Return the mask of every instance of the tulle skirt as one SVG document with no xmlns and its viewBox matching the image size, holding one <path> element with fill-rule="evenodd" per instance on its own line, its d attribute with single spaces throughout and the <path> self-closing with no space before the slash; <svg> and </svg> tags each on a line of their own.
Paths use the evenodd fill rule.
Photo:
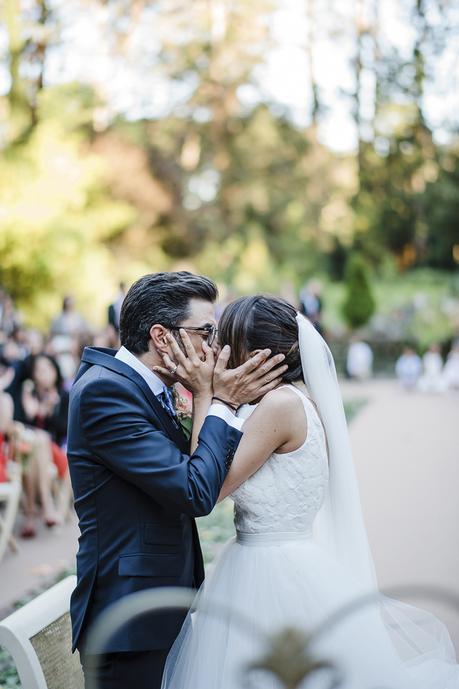
<svg viewBox="0 0 459 689">
<path fill-rule="evenodd" d="M 242 535 L 226 544 L 215 567 L 198 594 L 193 611 L 189 614 L 167 660 L 162 689 L 242 689 L 247 686 L 253 689 L 280 689 L 283 685 L 276 675 L 253 665 L 264 659 L 269 649 L 265 635 L 272 635 L 287 627 L 294 627 L 307 635 L 336 610 L 361 595 L 361 590 L 340 565 L 310 538 L 301 539 L 292 534 L 276 535 Z M 385 598 L 383 603 L 363 607 L 316 639 L 311 649 L 316 660 L 331 663 L 311 675 L 300 684 L 301 689 L 324 689 L 329 687 L 331 675 L 337 671 L 342 679 L 341 689 L 459 689 L 459 672 L 453 647 L 446 629 L 433 615 Z"/>
</svg>

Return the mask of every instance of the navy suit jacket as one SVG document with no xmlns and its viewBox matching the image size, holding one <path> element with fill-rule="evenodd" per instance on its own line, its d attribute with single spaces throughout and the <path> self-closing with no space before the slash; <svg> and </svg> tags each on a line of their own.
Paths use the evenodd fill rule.
<svg viewBox="0 0 459 689">
<path fill-rule="evenodd" d="M 88 628 L 101 612 L 116 600 L 135 591 L 162 586 L 200 587 L 204 576 L 203 561 L 194 517 L 208 514 L 213 508 L 241 436 L 240 432 L 218 417 L 208 416 L 203 425 L 196 451 L 189 457 L 189 444 L 179 427 L 163 408 L 143 378 L 129 366 L 114 357 L 115 351 L 86 347 L 70 397 L 68 440 L 68 458 L 81 534 L 77 559 L 77 585 L 71 600 L 73 648 L 83 649 Z M 169 612 L 138 619 L 113 636 L 106 652 L 168 649 L 180 629 L 185 613 Z"/>
</svg>

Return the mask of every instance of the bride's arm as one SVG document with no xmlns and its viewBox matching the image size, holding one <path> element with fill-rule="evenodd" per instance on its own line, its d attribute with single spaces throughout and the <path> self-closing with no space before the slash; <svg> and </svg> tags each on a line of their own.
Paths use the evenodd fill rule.
<svg viewBox="0 0 459 689">
<path fill-rule="evenodd" d="M 267 394 L 244 424 L 244 433 L 218 498 L 218 503 L 229 495 L 240 485 L 260 468 L 273 452 L 279 450 L 287 452 L 299 448 L 306 438 L 307 424 L 303 406 L 297 395 L 284 388 L 280 390 L 275 390 Z"/>
<path fill-rule="evenodd" d="M 199 432 L 200 434 L 201 429 L 207 415 L 212 402 L 212 392 L 205 392 L 200 394 L 195 394 L 193 397 L 193 411 L 192 424 L 191 445 L 190 454 L 194 453 L 198 446 Z"/>
</svg>

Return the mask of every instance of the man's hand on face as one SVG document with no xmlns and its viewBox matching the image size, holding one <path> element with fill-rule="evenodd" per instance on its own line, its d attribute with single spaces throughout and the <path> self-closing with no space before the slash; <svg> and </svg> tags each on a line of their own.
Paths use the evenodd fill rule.
<svg viewBox="0 0 459 689">
<path fill-rule="evenodd" d="M 179 333 L 183 347 L 183 351 L 174 337 L 169 332 L 166 336 L 170 349 L 171 355 L 166 353 L 162 355 L 164 367 L 154 366 L 153 371 L 179 382 L 196 396 L 212 396 L 212 386 L 215 363 L 215 357 L 212 348 L 204 341 L 201 346 L 205 356 L 204 360 L 200 359 L 185 329 L 180 329 Z"/>
<path fill-rule="evenodd" d="M 235 407 L 256 400 L 280 384 L 284 373 L 288 369 L 287 365 L 279 366 L 285 357 L 282 353 L 271 357 L 271 350 L 266 349 L 259 352 L 243 364 L 234 369 L 227 369 L 230 353 L 230 348 L 227 344 L 221 351 L 216 363 L 213 376 L 213 395 L 223 399 Z"/>
<path fill-rule="evenodd" d="M 180 336 L 183 349 L 169 332 L 166 336 L 171 352 L 163 354 L 164 367 L 157 366 L 152 370 L 183 385 L 197 397 L 209 397 L 213 395 L 226 401 L 234 407 L 256 400 L 279 385 L 288 366 L 279 364 L 286 358 L 282 353 L 271 357 L 271 350 L 266 349 L 259 352 L 242 365 L 234 369 L 227 369 L 231 348 L 227 345 L 221 350 L 216 363 L 214 350 L 203 341 L 202 348 L 206 359 L 201 360 L 185 330 L 180 328 Z"/>
</svg>

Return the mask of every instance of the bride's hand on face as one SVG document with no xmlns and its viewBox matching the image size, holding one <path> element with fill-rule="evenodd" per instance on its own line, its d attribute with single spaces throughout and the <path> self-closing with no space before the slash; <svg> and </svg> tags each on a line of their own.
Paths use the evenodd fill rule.
<svg viewBox="0 0 459 689">
<path fill-rule="evenodd" d="M 212 386 L 215 363 L 215 357 L 212 348 L 208 346 L 206 342 L 201 343 L 205 357 L 204 361 L 199 357 L 186 331 L 180 328 L 180 336 L 185 351 L 182 350 L 175 339 L 169 332 L 166 336 L 171 352 L 171 356 L 167 353 L 162 355 L 164 367 L 156 366 L 152 370 L 169 378 L 173 378 L 175 382 L 179 382 L 192 393 L 195 398 L 200 397 L 210 398 L 212 394 Z"/>
<path fill-rule="evenodd" d="M 282 377 L 288 367 L 287 365 L 279 366 L 285 358 L 284 354 L 280 354 L 270 357 L 271 350 L 267 349 L 260 351 L 243 364 L 233 370 L 227 368 L 231 351 L 229 346 L 225 345 L 220 353 L 215 366 L 213 377 L 213 391 L 214 395 L 223 399 L 237 407 L 241 405 L 258 399 L 276 387 L 281 383 Z"/>
</svg>

